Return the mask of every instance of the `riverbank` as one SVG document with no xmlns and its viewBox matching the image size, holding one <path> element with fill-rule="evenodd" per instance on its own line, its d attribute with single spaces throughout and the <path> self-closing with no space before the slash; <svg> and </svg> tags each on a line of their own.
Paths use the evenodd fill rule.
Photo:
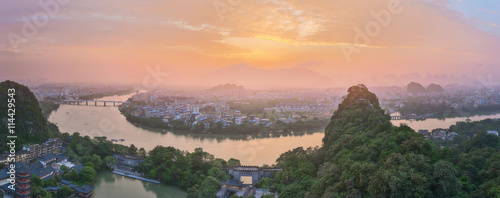
<svg viewBox="0 0 500 198">
<path fill-rule="evenodd" d="M 52 101 L 39 101 L 39 105 L 42 111 L 43 114 L 47 119 L 52 112 L 57 110 L 60 106 L 60 104 Z"/>
<path fill-rule="evenodd" d="M 416 131 L 421 130 L 428 130 L 430 131 L 437 128 L 441 128 L 445 129 L 450 127 L 450 126 L 454 125 L 458 122 L 464 122 L 468 120 L 473 121 L 478 121 L 487 119 L 491 119 L 500 118 L 500 113 L 497 114 L 487 115 L 479 115 L 468 117 L 459 117 L 444 119 L 438 119 L 434 118 L 422 120 L 392 120 L 390 121 L 394 124 L 392 125 L 398 126 L 401 124 L 405 124 L 407 125 Z"/>
<path fill-rule="evenodd" d="M 245 135 L 268 134 L 275 134 L 296 132 L 323 129 L 327 126 L 329 119 L 317 119 L 302 121 L 301 120 L 287 123 L 279 121 L 273 124 L 263 125 L 265 124 L 250 124 L 248 121 L 243 123 L 237 124 L 233 123 L 229 125 L 225 126 L 220 122 L 213 123 L 199 124 L 192 127 L 184 122 L 177 120 L 169 122 L 165 122 L 160 118 L 155 117 L 147 118 L 132 115 L 120 108 L 120 112 L 125 116 L 127 121 L 137 126 L 149 129 L 163 131 L 173 130 L 179 132 L 199 134 L 215 134 L 228 135 L 233 134 Z"/>
<path fill-rule="evenodd" d="M 121 90 L 109 92 L 101 93 L 91 94 L 80 96 L 79 95 L 78 99 L 83 100 L 94 100 L 100 98 L 108 97 L 113 96 L 117 96 L 126 95 L 131 93 L 135 91 L 134 90 L 133 88 L 129 88 L 127 89 Z"/>
<path fill-rule="evenodd" d="M 419 108 L 407 109 L 406 110 L 400 109 L 401 116 L 405 119 L 415 119 L 419 120 L 432 119 L 438 119 L 442 120 L 461 117 L 467 117 L 478 116 L 500 114 L 500 105 L 492 105 L 490 106 L 485 106 L 465 108 L 458 109 L 452 108 L 446 108 L 444 109 L 439 107 L 433 108 L 432 106 Z"/>
</svg>

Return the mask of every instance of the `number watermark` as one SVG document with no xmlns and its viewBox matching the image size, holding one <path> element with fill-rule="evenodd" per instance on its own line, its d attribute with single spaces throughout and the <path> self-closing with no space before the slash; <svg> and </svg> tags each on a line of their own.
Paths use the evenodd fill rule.
<svg viewBox="0 0 500 198">
<path fill-rule="evenodd" d="M 8 173 L 10 175 L 8 180 L 10 184 L 9 184 L 8 188 L 12 190 L 15 190 L 16 181 L 15 170 L 16 154 L 16 150 L 15 152 L 16 145 L 15 145 L 17 137 L 15 134 L 15 130 L 16 126 L 15 117 L 16 111 L 15 100 L 16 90 L 13 88 L 9 88 L 11 89 L 8 89 L 7 113 L 8 117 L 7 121 L 8 137 L 7 135 L 8 143 L 7 143 L 9 150 L 8 161 L 10 165 L 9 165 L 7 174 Z"/>
</svg>

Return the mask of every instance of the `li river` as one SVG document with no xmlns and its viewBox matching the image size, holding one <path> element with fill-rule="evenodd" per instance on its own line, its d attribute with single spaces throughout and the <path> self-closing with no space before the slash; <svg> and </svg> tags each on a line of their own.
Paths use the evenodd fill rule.
<svg viewBox="0 0 500 198">
<path fill-rule="evenodd" d="M 273 164 L 280 154 L 297 147 L 309 147 L 320 146 L 324 135 L 323 130 L 319 130 L 308 132 L 296 132 L 291 134 L 251 136 L 231 135 L 197 134 L 190 134 L 183 132 L 158 131 L 137 126 L 128 122 L 116 107 L 112 107 L 76 105 L 61 105 L 59 109 L 51 113 L 49 121 L 56 123 L 61 132 L 78 132 L 83 136 L 87 135 L 91 137 L 98 136 L 105 136 L 109 139 L 125 139 L 120 144 L 128 145 L 133 144 L 138 148 L 142 147 L 149 151 L 157 145 L 170 146 L 192 152 L 196 148 L 201 147 L 207 152 L 211 153 L 217 158 L 227 159 L 234 158 L 239 159 L 243 165 L 254 165 Z M 119 197 L 168 197 L 167 194 L 171 194 L 175 197 L 184 196 L 183 191 L 174 187 L 157 184 L 151 184 L 115 175 L 110 175 L 111 173 L 100 174 L 93 197 L 105 197 L 105 195 L 124 195 Z M 465 121 L 467 117 L 462 117 L 443 120 L 429 119 L 422 121 L 401 120 L 391 121 L 397 126 L 403 122 L 415 130 L 422 129 L 447 128 L 458 121 Z M 101 98 L 100 100 L 126 101 L 133 94 Z M 469 117 L 473 121 L 491 118 L 500 118 L 500 114 Z M 132 196 L 133 192 L 141 192 L 140 196 Z"/>
</svg>

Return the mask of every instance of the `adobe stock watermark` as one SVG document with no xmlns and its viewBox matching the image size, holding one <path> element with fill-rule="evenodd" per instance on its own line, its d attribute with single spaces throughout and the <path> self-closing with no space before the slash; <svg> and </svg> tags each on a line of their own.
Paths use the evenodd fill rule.
<svg viewBox="0 0 500 198">
<path fill-rule="evenodd" d="M 377 11 L 371 10 L 370 13 L 374 19 L 366 23 L 363 30 L 356 26 L 354 29 L 355 36 L 354 37 L 354 45 L 340 45 L 341 50 L 347 62 L 349 63 L 352 61 L 351 56 L 355 53 L 361 53 L 361 46 L 367 46 L 372 42 L 372 38 L 376 37 L 380 35 L 383 27 L 389 26 L 392 20 L 392 15 L 396 15 L 401 13 L 404 8 L 401 4 L 399 0 L 389 0 L 387 5 L 387 9 Z"/>
<path fill-rule="evenodd" d="M 214 8 L 217 13 L 217 14 L 221 21 L 224 21 L 225 17 L 224 18 L 225 13 L 234 11 L 235 8 L 243 3 L 244 0 L 214 0 L 212 3 Z"/>
<path fill-rule="evenodd" d="M 154 71 L 153 68 L 149 67 L 150 66 L 146 67 L 147 74 L 144 77 L 142 81 L 142 85 L 145 90 L 150 91 L 156 88 L 163 82 L 164 78 L 165 78 L 170 75 L 169 73 L 160 71 L 160 66 L 158 65 L 157 64 Z"/>
<path fill-rule="evenodd" d="M 39 0 L 38 4 L 42 10 L 35 13 L 31 16 L 31 19 L 23 16 L 22 20 L 24 23 L 21 29 L 21 34 L 17 34 L 13 32 L 9 32 L 7 35 L 7 39 L 8 39 L 15 53 L 18 53 L 22 44 L 26 45 L 38 34 L 40 29 L 44 27 L 49 23 L 49 19 L 59 14 L 61 5 L 68 4 L 71 0 Z"/>
</svg>

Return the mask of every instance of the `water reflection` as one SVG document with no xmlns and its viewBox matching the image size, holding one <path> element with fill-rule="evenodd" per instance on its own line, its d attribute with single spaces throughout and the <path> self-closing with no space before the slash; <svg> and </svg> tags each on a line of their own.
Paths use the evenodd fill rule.
<svg viewBox="0 0 500 198">
<path fill-rule="evenodd" d="M 136 179 L 129 178 L 119 175 L 112 174 L 112 173 L 107 171 L 106 172 L 102 172 L 97 175 L 95 187 L 92 197 L 95 198 L 109 198 L 113 197 L 134 198 L 140 197 L 147 198 L 167 198 L 186 197 L 187 193 L 181 189 L 177 187 L 168 185 L 160 184 L 156 184 L 148 182 L 141 181 Z"/>
<path fill-rule="evenodd" d="M 312 147 L 320 145 L 323 135 L 322 130 L 290 133 L 247 135 L 239 135 L 207 134 L 172 131 L 155 130 L 137 126 L 130 123 L 126 119 L 119 111 L 117 107 L 103 107 L 68 105 L 61 105 L 59 109 L 50 115 L 49 120 L 57 124 L 62 132 L 67 132 L 71 133 L 78 132 L 82 135 L 87 135 L 91 137 L 100 136 L 105 136 L 109 139 L 124 139 L 125 141 L 116 143 L 126 145 L 134 144 L 138 148 L 142 147 L 149 151 L 157 145 L 170 146 L 183 150 L 192 152 L 196 148 L 201 147 L 206 151 L 218 158 L 222 158 L 226 160 L 233 158 L 240 159 L 243 164 L 254 165 L 273 164 L 280 154 L 297 147 Z"/>
</svg>

